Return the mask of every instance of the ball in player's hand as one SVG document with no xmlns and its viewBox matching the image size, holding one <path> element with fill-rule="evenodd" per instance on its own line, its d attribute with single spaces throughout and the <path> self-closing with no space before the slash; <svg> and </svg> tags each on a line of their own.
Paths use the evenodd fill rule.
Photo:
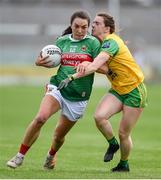
<svg viewBox="0 0 161 180">
<path fill-rule="evenodd" d="M 43 58 L 49 56 L 49 57 L 45 59 L 46 63 L 49 67 L 57 67 L 61 62 L 61 50 L 58 46 L 54 45 L 48 45 L 44 47 L 41 51 L 41 55 Z"/>
</svg>

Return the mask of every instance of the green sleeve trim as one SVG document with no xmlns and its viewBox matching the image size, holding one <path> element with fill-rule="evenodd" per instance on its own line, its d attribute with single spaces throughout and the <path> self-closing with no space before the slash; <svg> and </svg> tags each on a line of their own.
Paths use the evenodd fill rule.
<svg viewBox="0 0 161 180">
<path fill-rule="evenodd" d="M 114 40 L 113 39 L 110 39 L 103 41 L 101 48 L 100 52 L 101 51 L 104 51 L 108 53 L 109 55 L 113 57 L 118 53 L 119 49 L 118 43 Z"/>
</svg>

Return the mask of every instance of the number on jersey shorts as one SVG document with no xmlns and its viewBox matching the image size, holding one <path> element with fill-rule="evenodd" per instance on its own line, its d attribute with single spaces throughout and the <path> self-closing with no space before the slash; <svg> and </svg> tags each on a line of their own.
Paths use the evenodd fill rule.
<svg viewBox="0 0 161 180">
<path fill-rule="evenodd" d="M 70 121 L 76 121 L 82 117 L 84 113 L 86 106 L 88 102 L 89 101 L 75 101 L 77 102 L 70 101 L 64 98 L 61 94 L 59 90 L 57 90 L 57 86 L 56 86 L 49 84 L 47 86 L 47 90 L 46 95 L 50 95 L 54 97 L 59 103 L 61 108 L 61 114 L 65 115 Z"/>
</svg>

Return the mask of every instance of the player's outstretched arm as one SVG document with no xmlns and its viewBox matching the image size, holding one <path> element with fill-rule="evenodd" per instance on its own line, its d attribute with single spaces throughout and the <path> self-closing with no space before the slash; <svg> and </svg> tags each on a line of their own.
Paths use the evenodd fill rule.
<svg viewBox="0 0 161 180">
<path fill-rule="evenodd" d="M 110 56 L 105 52 L 101 52 L 94 60 L 92 63 L 82 64 L 84 63 L 79 64 L 77 68 L 77 72 L 75 74 L 71 75 L 67 78 L 61 81 L 57 89 L 59 90 L 63 88 L 68 86 L 68 84 L 74 80 L 88 75 L 93 73 L 97 71 L 97 70 L 104 74 L 107 74 L 108 68 L 107 68 L 104 66 L 105 64 L 108 60 Z M 102 66 L 102 70 L 101 68 Z"/>
<path fill-rule="evenodd" d="M 74 79 L 75 79 L 86 76 L 95 72 L 98 72 L 103 74 L 107 74 L 108 68 L 106 64 L 106 63 L 110 57 L 110 56 L 107 52 L 101 51 L 103 52 L 100 52 L 98 56 L 94 59 L 95 60 L 87 65 L 89 66 L 85 66 L 82 64 L 78 65 L 77 69 L 77 73 L 76 73 L 72 75 Z"/>
<path fill-rule="evenodd" d="M 107 64 L 105 63 L 95 72 L 107 75 L 108 69 L 109 71 Z"/>
<path fill-rule="evenodd" d="M 97 70 L 101 72 L 99 73 L 107 74 L 108 69 L 109 68 L 105 67 L 106 60 L 107 62 L 110 56 L 105 52 L 101 52 L 94 60 L 92 63 L 82 64 L 84 63 L 79 64 L 77 68 L 77 72 L 75 74 L 71 75 L 67 78 L 61 81 L 57 89 L 59 90 L 63 88 L 68 86 L 68 84 L 74 80 L 88 75 L 93 73 L 97 71 Z"/>
</svg>

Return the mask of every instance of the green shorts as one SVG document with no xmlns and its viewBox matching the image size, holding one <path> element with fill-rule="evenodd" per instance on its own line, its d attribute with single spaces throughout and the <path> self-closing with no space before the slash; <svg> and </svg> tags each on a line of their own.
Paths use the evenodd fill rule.
<svg viewBox="0 0 161 180">
<path fill-rule="evenodd" d="M 139 84 L 135 89 L 134 89 L 130 92 L 126 94 L 122 95 L 118 94 L 116 91 L 111 88 L 109 91 L 109 93 L 111 93 L 117 97 L 123 104 L 131 107 L 135 107 L 139 108 L 140 107 L 145 108 L 143 107 L 147 106 L 147 91 L 145 86 L 144 83 Z"/>
</svg>

